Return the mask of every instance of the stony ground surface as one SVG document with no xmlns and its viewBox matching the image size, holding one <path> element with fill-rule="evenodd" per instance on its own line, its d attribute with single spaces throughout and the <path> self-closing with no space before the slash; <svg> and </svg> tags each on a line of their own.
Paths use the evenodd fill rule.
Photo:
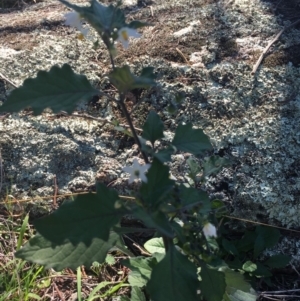
<svg viewBox="0 0 300 301">
<path fill-rule="evenodd" d="M 127 14 L 129 20 L 137 19 L 150 22 L 153 26 L 142 30 L 142 38 L 133 42 L 127 52 L 119 46 L 116 60 L 119 65 L 127 63 L 136 71 L 145 66 L 154 66 L 158 79 L 158 86 L 148 91 L 138 91 L 128 97 L 127 104 L 130 110 L 143 100 L 133 113 L 136 127 L 141 127 L 149 109 L 157 110 L 164 121 L 167 137 L 171 137 L 178 123 L 191 121 L 196 126 L 202 128 L 211 139 L 215 153 L 231 160 L 231 164 L 218 175 L 207 180 L 206 187 L 212 198 L 218 197 L 227 203 L 233 215 L 248 219 L 296 229 L 300 228 L 300 122 L 300 57 L 299 50 L 300 38 L 299 25 L 285 31 L 273 46 L 255 75 L 250 73 L 261 52 L 282 28 L 297 20 L 300 8 L 300 0 L 281 1 L 243 0 L 164 0 L 146 1 L 124 1 Z M 126 194 L 129 188 L 121 168 L 131 162 L 138 153 L 133 140 L 115 131 L 111 125 L 89 118 L 54 115 L 48 112 L 35 118 L 28 110 L 19 114 L 5 115 L 0 116 L 0 147 L 3 165 L 2 194 L 8 191 L 17 198 L 52 196 L 55 177 L 60 193 L 85 191 L 93 188 L 96 180 L 104 182 Z M 24 7 L 20 10 L 0 9 L 0 101 L 5 101 L 10 91 L 14 88 L 6 79 L 18 86 L 28 77 L 35 77 L 38 70 L 49 70 L 52 65 L 68 63 L 78 73 L 85 74 L 93 85 L 108 92 L 113 93 L 105 75 L 109 72 L 109 59 L 104 47 L 94 50 L 92 40 L 97 36 L 91 31 L 90 40 L 77 40 L 78 32 L 64 25 L 63 14 L 69 10 L 55 0 L 43 0 Z M 87 112 L 90 116 L 124 121 L 116 106 L 101 99 L 94 99 L 90 104 L 78 108 L 78 112 Z M 188 154 L 174 156 L 171 173 L 181 182 L 186 181 Z M 186 96 L 175 115 L 169 115 L 167 105 L 174 100 L 177 92 L 181 92 Z M 291 250 L 296 260 L 299 247 L 297 241 L 288 239 L 282 243 L 282 251 Z M 87 3 L 82 0 L 77 0 L 72 3 Z"/>
</svg>

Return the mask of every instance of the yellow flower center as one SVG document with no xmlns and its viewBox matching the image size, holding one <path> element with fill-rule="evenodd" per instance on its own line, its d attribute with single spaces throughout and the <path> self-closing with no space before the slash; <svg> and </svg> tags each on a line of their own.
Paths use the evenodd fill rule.
<svg viewBox="0 0 300 301">
<path fill-rule="evenodd" d="M 129 37 L 127 31 L 125 30 L 121 32 L 122 38 L 126 41 L 128 41 Z"/>
</svg>

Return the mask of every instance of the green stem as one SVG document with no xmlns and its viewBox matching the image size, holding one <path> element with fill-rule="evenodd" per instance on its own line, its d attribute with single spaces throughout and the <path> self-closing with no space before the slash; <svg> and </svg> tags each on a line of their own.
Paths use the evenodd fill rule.
<svg viewBox="0 0 300 301">
<path fill-rule="evenodd" d="M 149 160 L 147 156 L 142 150 L 142 146 L 139 139 L 133 124 L 129 113 L 125 105 L 124 100 L 124 95 L 120 94 L 120 101 L 118 102 L 121 107 L 122 110 L 128 123 L 135 140 L 139 148 L 140 153 L 141 153 L 146 164 L 149 163 Z"/>
</svg>

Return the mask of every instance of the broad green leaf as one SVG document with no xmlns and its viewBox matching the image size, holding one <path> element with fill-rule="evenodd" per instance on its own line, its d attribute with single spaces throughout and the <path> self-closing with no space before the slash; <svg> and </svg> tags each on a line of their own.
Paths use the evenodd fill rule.
<svg viewBox="0 0 300 301">
<path fill-rule="evenodd" d="M 160 211 L 151 212 L 147 212 L 147 211 L 140 207 L 136 207 L 132 212 L 132 216 L 133 215 L 137 218 L 143 221 L 146 226 L 150 228 L 154 228 L 162 235 L 172 238 L 174 235 L 173 236 L 173 231 L 170 225 L 169 221 L 165 215 L 165 214 Z"/>
<path fill-rule="evenodd" d="M 243 265 L 243 267 L 242 267 L 244 271 L 249 272 L 250 272 L 250 273 L 255 271 L 257 269 L 257 265 L 254 263 L 250 261 L 246 261 Z"/>
<path fill-rule="evenodd" d="M 199 174 L 202 170 L 198 163 L 191 157 L 187 159 L 187 162 L 190 170 L 189 172 L 189 176 L 195 183 L 197 180 L 197 174 Z"/>
<path fill-rule="evenodd" d="M 174 185 L 174 181 L 169 178 L 169 168 L 156 159 L 154 159 L 149 170 L 148 171 L 147 176 L 148 182 L 146 183 L 143 182 L 139 191 L 141 195 L 146 206 L 154 208 L 161 203 L 166 195 L 170 192 Z"/>
<path fill-rule="evenodd" d="M 275 255 L 271 257 L 263 263 L 265 264 L 272 268 L 282 268 L 289 264 L 291 257 L 287 255 L 279 254 L 280 255 Z"/>
<path fill-rule="evenodd" d="M 0 108 L 0 111 L 11 112 L 18 112 L 26 108 L 31 107 L 35 115 L 42 113 L 44 109 L 49 108 L 54 112 L 58 112 L 62 110 L 71 113 L 76 107 L 79 102 L 90 100 L 92 96 L 98 93 L 98 91 L 92 87 L 85 76 L 76 74 L 75 74 L 67 63 L 61 67 L 55 66 L 52 67 L 49 72 L 43 71 L 39 71 L 36 78 L 30 78 L 25 80 L 22 86 L 13 90 L 8 99 Z"/>
<path fill-rule="evenodd" d="M 206 214 L 211 210 L 211 206 L 209 198 L 206 192 L 202 191 L 203 190 L 198 190 L 192 187 L 187 187 L 183 185 L 180 185 L 179 189 L 179 196 L 181 203 L 182 207 L 183 207 L 188 210 L 196 206 L 198 206 L 202 214 Z"/>
<path fill-rule="evenodd" d="M 162 163 L 171 161 L 171 156 L 174 152 L 174 149 L 170 147 L 165 149 L 160 150 L 152 155 L 154 156 L 153 157 L 157 159 L 161 162 L 162 162 Z"/>
<path fill-rule="evenodd" d="M 98 184 L 96 194 L 89 193 L 89 194 L 77 196 L 74 201 L 65 201 L 56 211 L 49 215 L 35 221 L 34 224 L 38 232 L 48 240 L 57 245 L 62 244 L 67 240 L 75 245 L 81 243 L 88 245 L 91 244 L 94 238 L 100 238 L 104 240 L 108 239 L 110 230 L 113 226 L 117 225 L 122 216 L 127 212 L 124 208 L 116 209 L 117 205 L 118 195 L 116 191 L 107 188 L 102 184 Z"/>
<path fill-rule="evenodd" d="M 132 286 L 131 291 L 131 296 L 130 301 L 146 301 L 145 295 L 144 294 L 140 288 L 136 286 Z"/>
<path fill-rule="evenodd" d="M 188 258 L 177 251 L 174 245 L 170 245 L 168 250 L 163 260 L 160 261 L 153 269 L 150 280 L 147 285 L 147 288 L 150 294 L 151 300 L 156 301 L 164 301 L 168 300 L 177 301 L 194 301 L 198 300 L 197 291 L 199 284 L 197 276 L 197 268 Z"/>
<path fill-rule="evenodd" d="M 241 240 L 238 241 L 236 245 L 238 251 L 242 251 L 247 252 L 251 250 L 253 250 L 256 237 L 257 237 L 256 233 L 252 231 L 245 231 L 245 233 Z"/>
<path fill-rule="evenodd" d="M 125 93 L 134 89 L 141 88 L 148 88 L 155 85 L 155 81 L 154 80 L 155 76 L 153 73 L 153 69 L 152 67 L 148 67 L 144 68 L 143 69 L 140 76 L 135 76 L 135 75 L 131 73 L 129 66 L 126 65 L 122 67 L 116 67 L 109 75 L 109 77 L 113 85 L 117 88 L 119 92 L 124 93 Z"/>
<path fill-rule="evenodd" d="M 259 277 L 271 277 L 272 275 L 272 274 L 269 269 L 268 267 L 267 267 L 263 264 L 259 262 L 257 262 L 256 265 L 257 266 L 256 270 L 251 273 L 253 275 Z"/>
<path fill-rule="evenodd" d="M 128 280 L 131 286 L 144 287 L 148 282 L 150 278 L 152 271 L 153 267 L 157 264 L 157 260 L 155 258 L 151 257 L 147 258 L 143 257 L 137 257 L 133 258 L 130 258 L 122 261 L 121 263 L 127 267 L 131 270 L 129 274 Z"/>
<path fill-rule="evenodd" d="M 209 268 L 205 263 L 202 263 L 201 266 L 201 274 L 200 272 L 201 277 L 200 288 L 201 292 L 204 297 L 205 300 L 210 301 L 221 301 L 226 289 L 225 274 L 214 269 Z"/>
<path fill-rule="evenodd" d="M 238 272 L 233 271 L 229 269 L 225 269 L 224 271 L 226 283 L 226 291 L 224 296 L 224 300 L 233 301 L 256 301 L 257 297 L 256 293 L 255 292 L 251 287 L 251 285 L 247 282 L 245 280 L 242 274 Z"/>
<path fill-rule="evenodd" d="M 104 262 L 108 251 L 115 245 L 120 242 L 120 238 L 118 234 L 114 232 L 110 232 L 107 242 L 96 236 L 88 246 L 85 243 L 81 242 L 75 245 L 69 240 L 66 240 L 58 245 L 48 240 L 39 234 L 36 235 L 27 242 L 20 250 L 15 253 L 16 257 L 32 262 L 45 266 L 47 268 L 52 268 L 59 271 L 65 268 L 70 268 L 75 270 L 77 267 L 83 265 L 89 267 L 96 261 L 100 263 Z"/>
<path fill-rule="evenodd" d="M 222 245 L 225 250 L 230 254 L 234 255 L 238 255 L 239 253 L 234 244 L 232 243 L 228 240 L 224 238 L 222 240 Z"/>
<path fill-rule="evenodd" d="M 80 14 L 91 26 L 93 26 L 96 31 L 103 37 L 103 33 L 107 34 L 106 41 L 109 36 L 113 34 L 115 28 L 119 29 L 126 26 L 125 18 L 124 14 L 121 9 L 112 5 L 106 6 L 102 4 L 95 0 L 90 0 L 91 6 L 79 6 L 72 4 L 67 1 L 63 0 L 58 0 L 68 7 L 74 10 Z M 136 28 L 135 26 L 131 28 Z"/>
<path fill-rule="evenodd" d="M 236 291 L 229 295 L 227 292 L 224 296 L 224 301 L 256 301 L 257 299 L 257 294 L 256 296 L 255 292 L 249 292 L 249 293 L 238 290 L 236 290 Z"/>
<path fill-rule="evenodd" d="M 163 240 L 160 236 L 159 238 L 157 237 L 158 238 L 153 238 L 149 240 L 144 244 L 144 248 L 149 252 L 152 254 L 155 253 L 165 253 L 165 247 L 163 241 Z"/>
<path fill-rule="evenodd" d="M 254 245 L 254 253 L 253 251 L 254 258 L 257 258 L 261 252 L 265 249 L 265 243 L 263 235 L 261 235 L 259 234 L 256 238 Z"/>
<path fill-rule="evenodd" d="M 159 139 L 164 137 L 164 136 L 163 132 L 164 126 L 158 114 L 153 111 L 150 111 L 150 112 L 145 123 L 143 127 L 143 132 L 142 137 L 145 139 L 150 141 L 152 145 L 154 145 L 155 141 Z"/>
<path fill-rule="evenodd" d="M 172 142 L 172 146 L 173 144 L 178 150 L 188 152 L 197 155 L 201 154 L 203 151 L 212 150 L 212 146 L 207 135 L 205 135 L 201 129 L 193 129 L 191 123 L 189 123 L 185 125 L 179 125 L 176 130 L 175 132 L 175 136 Z"/>
<path fill-rule="evenodd" d="M 107 254 L 106 258 L 105 259 L 105 263 L 109 265 L 111 265 L 115 264 L 116 260 L 115 260 L 114 256 L 110 255 L 112 254 Z"/>
<path fill-rule="evenodd" d="M 265 249 L 273 247 L 278 243 L 280 237 L 280 233 L 279 230 L 271 227 L 261 226 L 257 226 L 255 229 L 255 233 L 259 236 L 257 237 L 261 237 L 264 242 L 264 249 L 256 250 L 256 253 L 258 253 L 264 250 Z"/>
<path fill-rule="evenodd" d="M 222 168 L 229 165 L 230 163 L 231 162 L 227 159 L 219 156 L 214 155 L 209 157 L 204 161 L 203 166 L 203 177 L 207 177 L 213 174 L 215 174 L 219 172 Z"/>
</svg>

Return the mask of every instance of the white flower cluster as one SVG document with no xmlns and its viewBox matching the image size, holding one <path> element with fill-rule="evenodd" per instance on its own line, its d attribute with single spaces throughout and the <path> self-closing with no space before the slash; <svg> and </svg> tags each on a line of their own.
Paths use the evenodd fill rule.
<svg viewBox="0 0 300 301">
<path fill-rule="evenodd" d="M 89 31 L 88 29 L 83 27 L 82 20 L 82 19 L 79 13 L 75 12 L 68 12 L 65 16 L 66 22 L 65 20 L 65 25 L 73 27 L 80 31 L 81 34 L 79 36 L 80 39 L 87 38 L 88 33 Z M 134 28 L 124 27 L 118 30 L 118 37 L 117 41 L 121 42 L 124 48 L 127 49 L 129 46 L 129 39 L 130 37 L 135 38 L 140 38 L 141 34 L 137 32 Z"/>
</svg>

